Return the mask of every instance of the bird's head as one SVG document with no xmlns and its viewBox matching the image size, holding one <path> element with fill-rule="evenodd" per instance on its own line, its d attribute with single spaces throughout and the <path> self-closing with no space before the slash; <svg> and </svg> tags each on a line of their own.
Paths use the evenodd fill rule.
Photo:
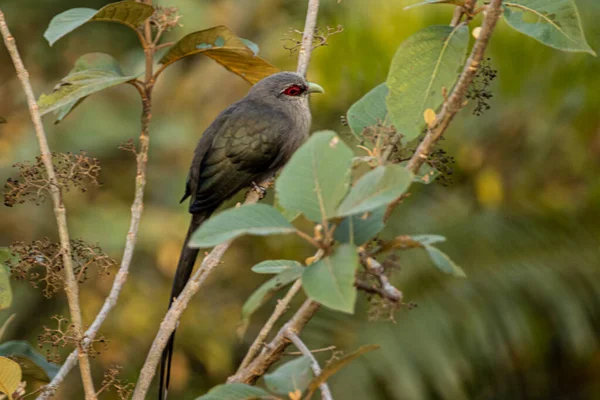
<svg viewBox="0 0 600 400">
<path fill-rule="evenodd" d="M 287 104 L 301 102 L 306 103 L 309 93 L 324 93 L 323 88 L 315 83 L 307 82 L 301 75 L 294 72 L 279 72 L 261 80 L 252 87 L 248 95 L 252 97 L 257 96 L 264 100 L 279 102 L 284 102 Z"/>
</svg>

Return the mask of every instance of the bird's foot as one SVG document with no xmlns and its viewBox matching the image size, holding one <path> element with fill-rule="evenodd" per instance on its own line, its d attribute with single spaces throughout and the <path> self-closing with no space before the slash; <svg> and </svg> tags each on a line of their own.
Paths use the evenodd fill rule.
<svg viewBox="0 0 600 400">
<path fill-rule="evenodd" d="M 267 190 L 265 187 L 261 186 L 255 182 L 252 182 L 252 190 L 256 192 L 259 196 L 259 199 L 262 200 L 266 195 Z"/>
</svg>

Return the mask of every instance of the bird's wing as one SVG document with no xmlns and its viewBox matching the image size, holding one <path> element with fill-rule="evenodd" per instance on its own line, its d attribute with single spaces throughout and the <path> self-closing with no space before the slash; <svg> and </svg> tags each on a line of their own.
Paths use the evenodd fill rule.
<svg viewBox="0 0 600 400">
<path fill-rule="evenodd" d="M 197 183 L 192 190 L 192 201 L 190 205 L 190 212 L 195 213 L 208 210 L 214 210 L 224 201 L 263 176 L 269 172 L 282 146 L 284 133 L 281 128 L 289 124 L 284 114 L 267 106 L 259 104 L 237 107 L 227 117 L 215 134 L 209 148 L 203 154 L 202 160 L 199 166 Z"/>
</svg>

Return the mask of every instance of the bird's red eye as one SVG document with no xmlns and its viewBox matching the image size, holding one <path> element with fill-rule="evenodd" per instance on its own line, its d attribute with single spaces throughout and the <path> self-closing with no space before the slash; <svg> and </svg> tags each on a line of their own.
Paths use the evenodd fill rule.
<svg viewBox="0 0 600 400">
<path fill-rule="evenodd" d="M 288 96 L 298 96 L 304 92 L 304 90 L 301 86 L 297 85 L 291 85 L 284 90 L 283 93 L 284 94 Z"/>
</svg>

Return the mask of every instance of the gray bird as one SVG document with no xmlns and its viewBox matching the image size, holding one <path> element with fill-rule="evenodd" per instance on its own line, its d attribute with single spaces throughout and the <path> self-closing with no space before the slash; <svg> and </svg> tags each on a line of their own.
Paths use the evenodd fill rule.
<svg viewBox="0 0 600 400">
<path fill-rule="evenodd" d="M 181 202 L 190 197 L 189 211 L 192 217 L 175 275 L 169 305 L 180 294 L 189 279 L 199 250 L 190 248 L 186 245 L 191 235 L 221 204 L 242 189 L 258 184 L 274 176 L 285 164 L 308 136 L 311 120 L 308 98 L 310 93 L 324 93 L 323 87 L 306 81 L 301 75 L 291 72 L 281 72 L 261 80 L 252 87 L 246 97 L 223 110 L 206 130 L 197 144 L 188 177 L 185 192 Z M 171 360 L 174 343 L 174 332 L 162 354 L 159 396 L 160 400 L 166 399 L 169 382 Z"/>
</svg>

